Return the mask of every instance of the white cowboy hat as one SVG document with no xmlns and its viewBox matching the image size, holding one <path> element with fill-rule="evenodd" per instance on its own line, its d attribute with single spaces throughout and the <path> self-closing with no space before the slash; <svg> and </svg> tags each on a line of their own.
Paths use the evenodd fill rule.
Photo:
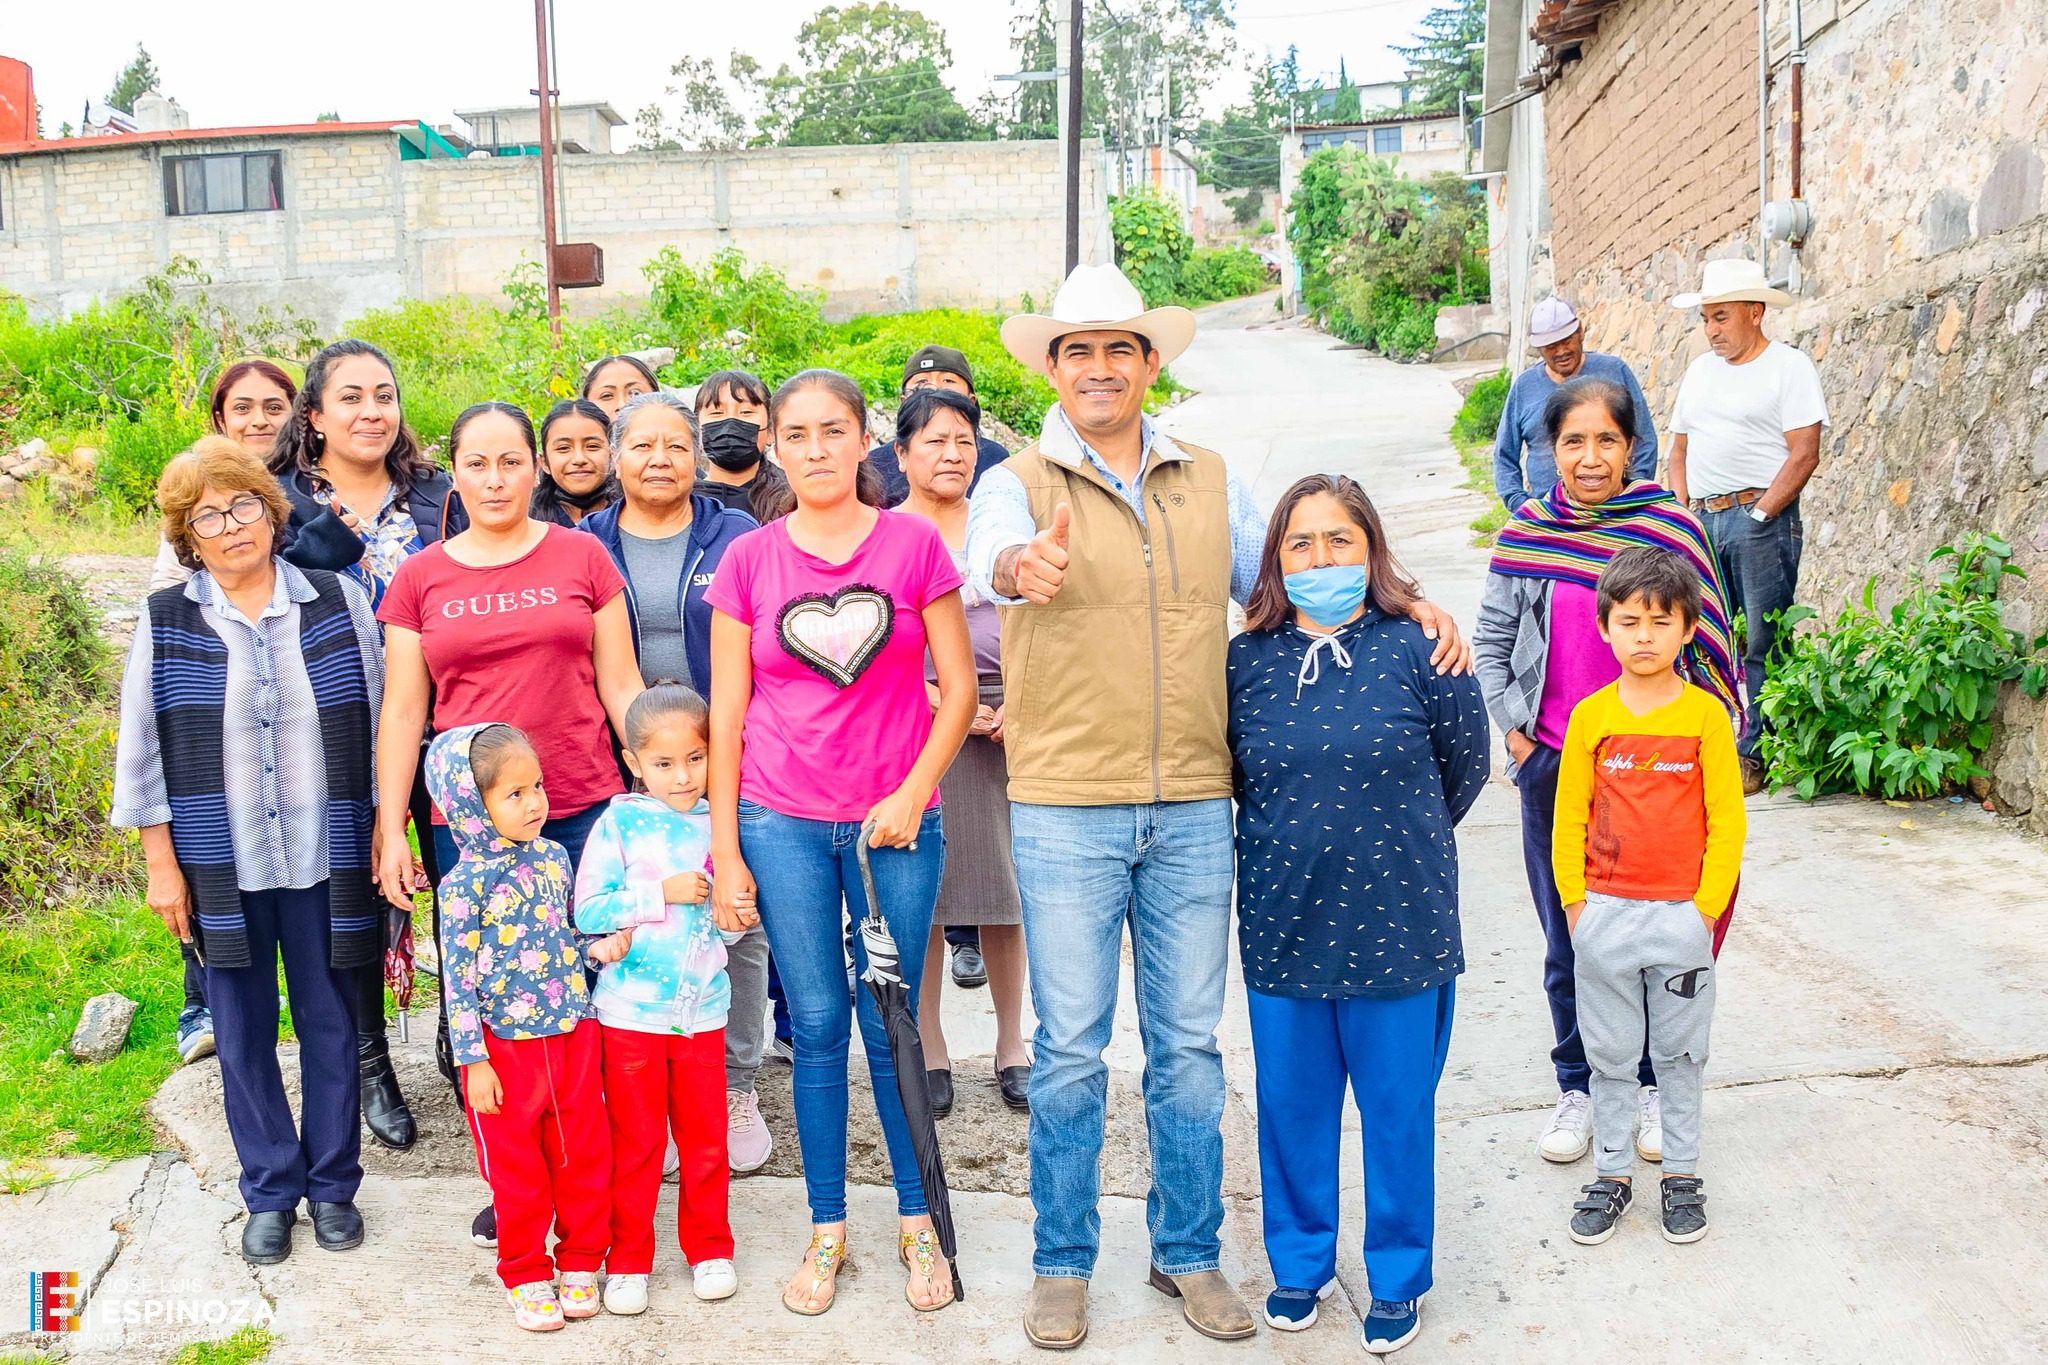
<svg viewBox="0 0 2048 1365">
<path fill-rule="evenodd" d="M 1140 293 L 1114 264 L 1080 264 L 1074 269 L 1055 296 L 1050 314 L 1024 313 L 1007 318 L 1000 326 L 1001 339 L 1011 355 L 1033 372 L 1042 371 L 1051 344 L 1060 336 L 1086 331 L 1121 331 L 1146 337 L 1165 365 L 1183 353 L 1196 334 L 1195 314 L 1183 307 L 1167 306 L 1146 310 Z"/>
<path fill-rule="evenodd" d="M 1672 306 L 1683 309 L 1724 302 L 1755 302 L 1775 306 L 1786 306 L 1795 302 L 1793 295 L 1770 286 L 1763 265 L 1757 261 L 1739 258 L 1708 260 L 1703 268 L 1702 287 L 1698 292 L 1678 294 L 1671 299 Z"/>
</svg>

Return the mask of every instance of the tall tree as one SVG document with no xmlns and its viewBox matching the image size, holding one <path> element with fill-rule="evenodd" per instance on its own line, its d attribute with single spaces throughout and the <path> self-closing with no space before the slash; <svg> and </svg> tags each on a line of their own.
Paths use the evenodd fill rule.
<svg viewBox="0 0 2048 1365">
<path fill-rule="evenodd" d="M 798 35 L 799 72 L 784 64 L 774 75 L 750 81 L 762 109 L 756 143 L 810 145 L 971 140 L 991 135 L 963 106 L 943 78 L 953 59 L 942 27 L 917 12 L 884 0 L 823 8 L 803 24 Z"/>
<path fill-rule="evenodd" d="M 120 72 L 105 99 L 107 105 L 124 113 L 132 114 L 136 98 L 158 88 L 161 77 L 152 59 L 143 46 L 138 43 L 135 55 Z"/>
<path fill-rule="evenodd" d="M 1119 0 L 1115 10 L 1104 0 L 1091 0 L 1084 13 L 1082 135 L 1100 137 L 1110 149 L 1149 146 L 1163 129 L 1170 140 L 1193 131 L 1204 96 L 1235 49 L 1233 0 Z M 1056 70 L 1055 19 L 1068 0 L 1018 0 L 1012 23 L 1012 44 L 1021 70 Z M 1057 84 L 1027 82 L 1017 94 L 1018 113 L 1010 126 L 1012 136 L 1053 138 L 1058 128 Z"/>
<path fill-rule="evenodd" d="M 1412 44 L 1393 48 L 1418 73 L 1410 103 L 1417 112 L 1449 112 L 1457 110 L 1459 92 L 1463 90 L 1469 105 L 1475 106 L 1482 96 L 1484 75 L 1483 52 L 1466 50 L 1485 39 L 1485 0 L 1453 0 L 1427 12 Z"/>
<path fill-rule="evenodd" d="M 647 104 L 634 116 L 635 146 L 640 150 L 688 148 L 715 151 L 733 150 L 746 144 L 750 122 L 736 104 L 733 95 L 709 58 L 685 56 L 670 67 L 671 82 L 665 89 L 665 96 L 681 106 L 672 113 L 659 104 Z M 743 82 L 758 76 L 758 64 L 743 54 L 733 53 L 727 68 L 732 81 Z"/>
<path fill-rule="evenodd" d="M 1304 113 L 1296 104 L 1300 93 L 1297 51 L 1291 46 L 1282 61 L 1255 60 L 1251 68 L 1251 84 L 1246 101 L 1226 108 L 1219 119 L 1203 123 L 1196 138 L 1206 178 L 1225 190 L 1275 191 L 1280 188 L 1280 140 L 1294 118 Z"/>
</svg>

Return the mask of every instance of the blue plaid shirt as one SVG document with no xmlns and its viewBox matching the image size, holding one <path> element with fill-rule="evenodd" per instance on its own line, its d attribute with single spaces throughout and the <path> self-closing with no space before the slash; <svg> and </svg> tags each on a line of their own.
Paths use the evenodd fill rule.
<svg viewBox="0 0 2048 1365">
<path fill-rule="evenodd" d="M 967 545 L 968 572 L 972 586 L 989 600 L 1014 605 L 1025 601 L 1019 597 L 1006 597 L 995 591 L 993 577 L 996 560 L 1005 550 L 1028 543 L 1037 532 L 1024 485 L 1008 468 L 994 467 L 981 477 L 970 500 Z M 1246 486 L 1233 474 L 1226 483 L 1232 559 L 1231 594 L 1241 605 L 1248 599 L 1258 579 L 1266 522 Z M 1149 417 L 1141 417 L 1142 453 L 1139 478 L 1128 486 L 1080 436 L 1059 404 L 1047 411 L 1040 441 L 1072 442 L 1134 512 L 1142 525 L 1147 518 L 1142 493 L 1143 475 L 1151 461 L 1158 430 Z"/>
</svg>

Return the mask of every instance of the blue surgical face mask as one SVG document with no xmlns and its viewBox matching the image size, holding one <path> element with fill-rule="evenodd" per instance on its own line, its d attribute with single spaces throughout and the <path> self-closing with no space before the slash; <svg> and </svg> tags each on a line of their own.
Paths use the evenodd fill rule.
<svg viewBox="0 0 2048 1365">
<path fill-rule="evenodd" d="M 1362 564 L 1336 565 L 1310 569 L 1285 575 L 1283 581 L 1290 602 L 1313 621 L 1327 628 L 1334 628 L 1349 620 L 1364 602 L 1367 590 L 1367 568 Z"/>
</svg>

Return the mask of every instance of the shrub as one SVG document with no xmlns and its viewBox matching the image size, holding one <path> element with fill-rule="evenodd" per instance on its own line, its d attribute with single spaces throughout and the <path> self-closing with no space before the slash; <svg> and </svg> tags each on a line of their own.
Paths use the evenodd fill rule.
<svg viewBox="0 0 2048 1365">
<path fill-rule="evenodd" d="M 99 615 L 76 578 L 9 548 L 0 552 L 0 918 L 15 919 L 114 883 L 132 865 L 127 842 L 107 825 L 115 725 L 107 704 L 113 692 L 111 653 L 99 634 Z"/>
<path fill-rule="evenodd" d="M 1178 206 L 1147 187 L 1110 200 L 1111 226 L 1117 264 L 1140 292 L 1148 306 L 1160 306 L 1177 300 L 1182 269 L 1191 252 L 1193 242 L 1182 223 Z"/>
<path fill-rule="evenodd" d="M 948 345 L 965 353 L 973 372 L 977 396 L 985 412 L 1022 434 L 1035 435 L 1055 395 L 1042 374 L 1026 371 L 1001 344 L 998 318 L 992 314 L 940 309 L 905 314 L 858 317 L 832 329 L 835 343 L 807 362 L 845 371 L 858 382 L 870 400 L 894 407 L 901 384 L 903 365 L 912 353 L 928 344 Z"/>
<path fill-rule="evenodd" d="M 1496 436 L 1505 407 L 1512 379 L 1504 368 L 1496 374 L 1485 377 L 1473 385 L 1454 420 L 1451 430 L 1452 437 L 1459 442 L 1490 441 Z"/>
<path fill-rule="evenodd" d="M 812 363 L 828 343 L 829 330 L 817 295 L 791 286 L 778 270 L 764 265 L 749 270 L 742 254 L 731 248 L 717 251 L 702 268 L 690 265 L 674 247 L 666 247 L 644 268 L 650 287 L 646 324 L 651 344 L 677 347 L 677 361 L 662 377 L 670 382 L 691 383 L 723 368 L 742 368 L 759 374 L 772 385 Z"/>
<path fill-rule="evenodd" d="M 158 479 L 169 460 L 191 447 L 207 431 L 208 419 L 205 409 L 184 404 L 172 393 L 149 397 L 134 416 L 115 415 L 108 420 L 96 474 L 98 486 L 109 499 L 125 510 L 139 511 L 153 504 Z"/>
<path fill-rule="evenodd" d="M 1200 248 L 1193 251 L 1181 269 L 1177 291 L 1178 301 L 1190 305 L 1225 300 L 1257 293 L 1269 287 L 1265 264 L 1255 252 L 1243 247 Z"/>
<path fill-rule="evenodd" d="M 1930 555 L 1929 568 L 1912 574 L 1904 597 L 1886 613 L 1875 606 L 1876 576 L 1867 581 L 1860 603 L 1848 604 L 1831 627 L 1790 635 L 1791 628 L 1816 615 L 1809 607 L 1795 607 L 1782 614 L 1777 655 L 1761 693 L 1760 706 L 1770 724 L 1760 749 L 1773 785 L 1790 787 L 1803 799 L 1834 791 L 1876 792 L 1886 797 L 1926 797 L 1985 774 L 1977 760 L 1992 739 L 1991 721 L 2003 686 L 2013 682 L 2034 697 L 2048 689 L 2048 634 L 2026 646 L 2022 635 L 2004 626 L 1996 598 L 2005 576 L 2023 576 L 2005 540 L 1974 534 L 1959 547 L 1945 546 Z"/>
</svg>

